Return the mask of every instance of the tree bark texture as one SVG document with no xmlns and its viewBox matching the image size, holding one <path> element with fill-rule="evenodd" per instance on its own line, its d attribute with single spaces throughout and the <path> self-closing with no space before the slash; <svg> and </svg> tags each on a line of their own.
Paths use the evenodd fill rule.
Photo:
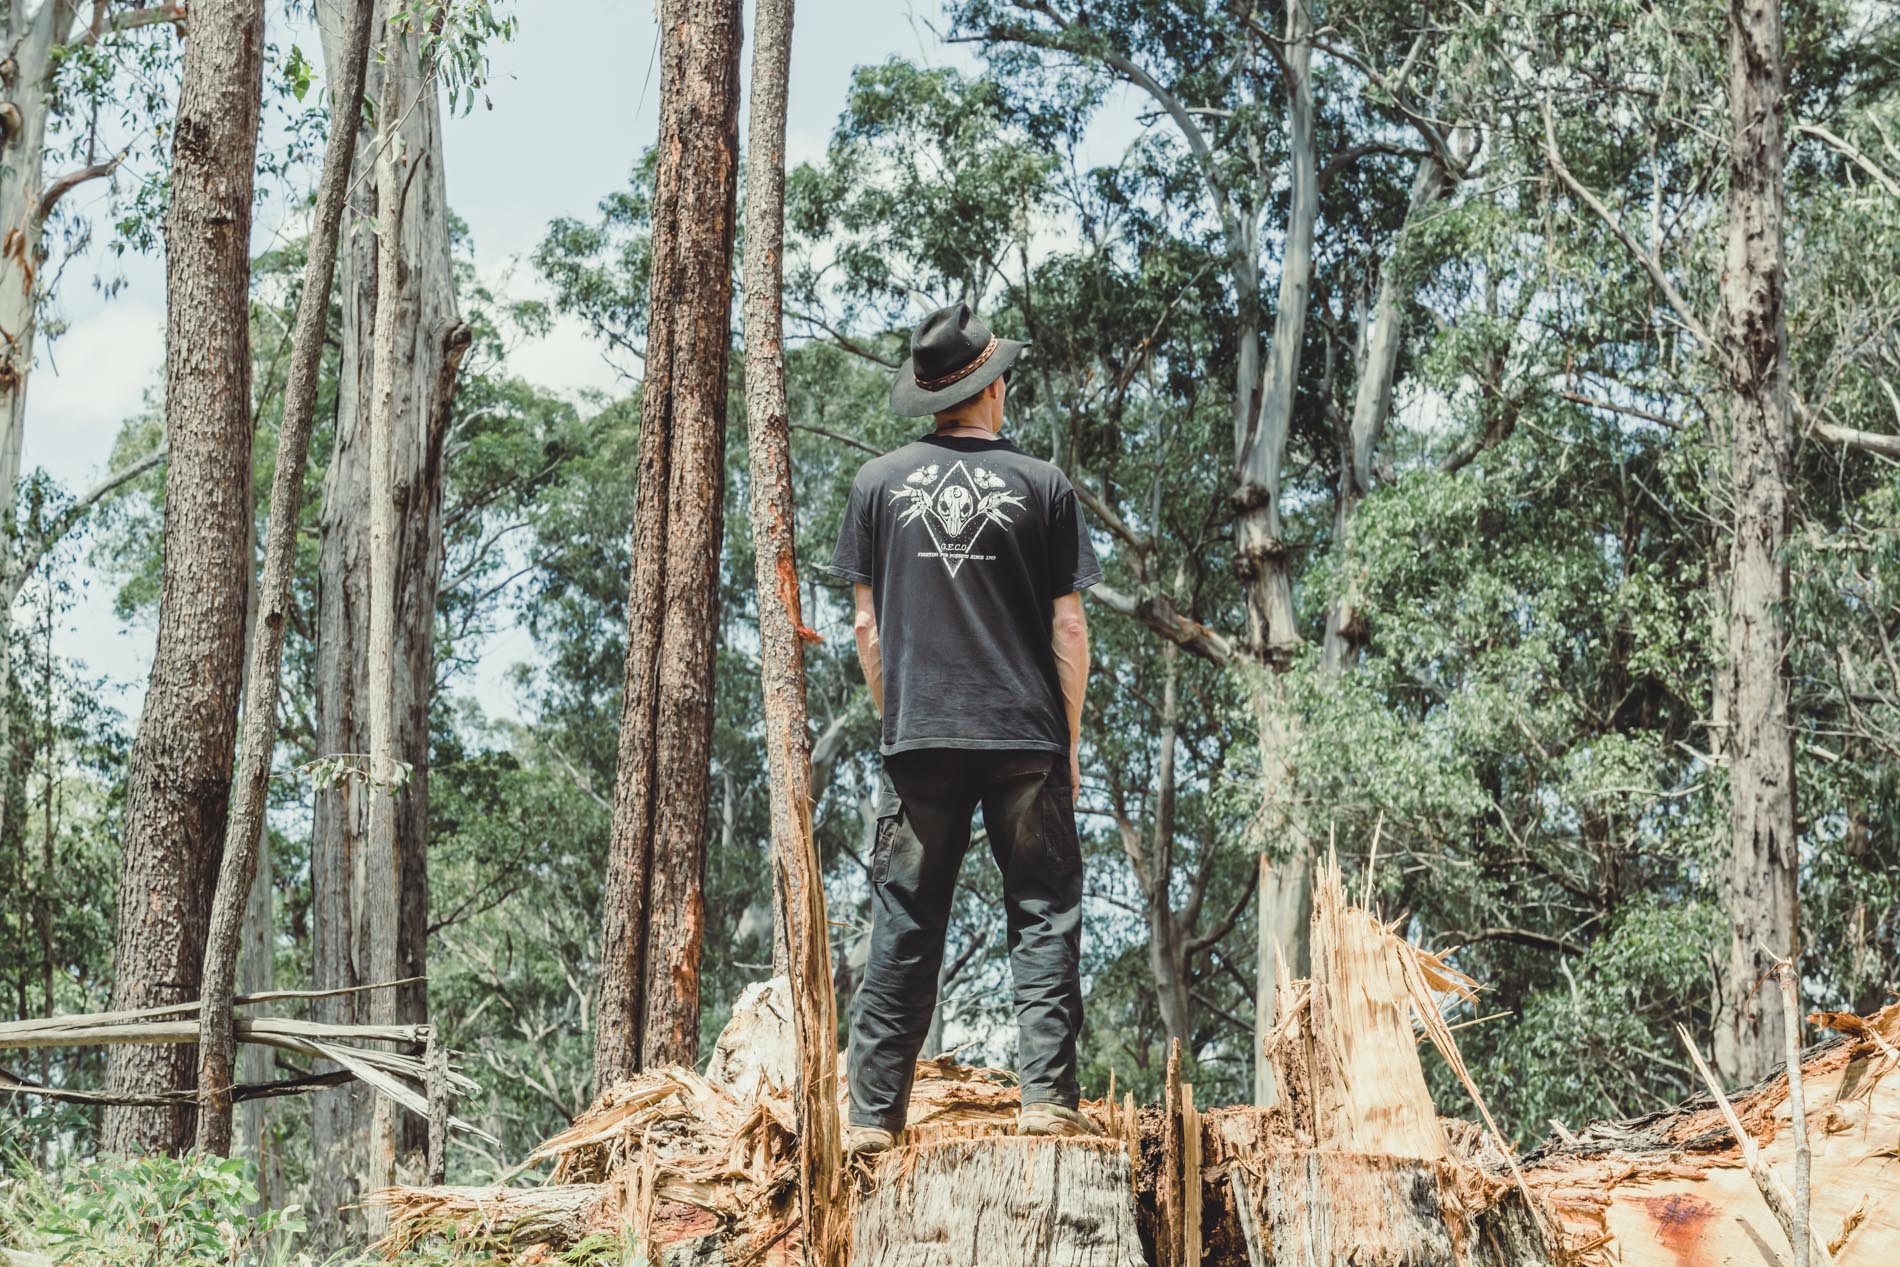
<svg viewBox="0 0 1900 1267">
<path fill-rule="evenodd" d="M 229 1153 L 232 1129 L 231 1087 L 234 1055 L 231 1008 L 240 938 L 253 891 L 268 808 L 268 780 L 276 744 L 282 649 L 290 611 L 301 503 L 340 229 L 354 155 L 372 25 L 373 0 L 356 0 L 345 54 L 332 105 L 332 125 L 320 181 L 286 381 L 261 585 L 253 624 L 239 760 L 211 920 L 202 991 L 205 1036 L 200 1049 L 198 1147 L 203 1152 Z M 268 919 L 268 888 L 263 909 Z"/>
<path fill-rule="evenodd" d="M 716 571 L 721 537 L 726 390 L 736 174 L 741 12 L 740 0 L 664 0 L 661 11 L 661 123 L 652 212 L 650 297 L 632 550 L 627 651 L 603 929 L 601 990 L 594 1073 L 601 1088 L 645 1066 L 662 1062 L 694 1063 L 698 1035 L 704 863 L 718 594 Z"/>
<path fill-rule="evenodd" d="M 399 978 L 426 972 L 428 707 L 433 690 L 435 615 L 441 577 L 444 451 L 457 373 L 470 336 L 455 307 L 438 95 L 413 60 L 371 57 L 363 91 L 380 101 L 386 74 L 398 77 L 401 148 L 408 168 L 400 249 L 401 328 L 396 334 L 391 480 L 397 501 L 394 751 L 415 768 L 396 808 L 400 874 Z M 356 766 L 368 752 L 370 441 L 378 241 L 371 227 L 379 197 L 375 171 L 375 129 L 359 131 L 337 270 L 342 327 L 335 449 L 326 478 L 321 506 L 315 679 L 317 746 L 322 754 L 356 754 Z M 311 848 L 313 984 L 322 989 L 365 984 L 372 978 L 368 841 L 371 799 L 360 779 L 316 790 Z M 354 1085 L 318 1096 L 313 1106 L 316 1190 L 311 1203 L 325 1240 L 335 1240 L 335 1215 L 359 1195 L 369 1115 L 368 1093 Z M 318 0 L 317 13 L 327 66 L 337 75 L 347 55 L 345 0 Z M 371 1001 L 360 993 L 316 1002 L 313 1013 L 319 1020 L 367 1023 Z M 397 991 L 399 1015 L 417 1023 L 427 1014 L 425 988 L 416 984 Z M 377 0 L 374 29 L 383 31 L 399 0 Z M 404 1137 L 403 1148 L 421 1147 L 421 1123 L 413 1123 L 418 1138 Z"/>
<path fill-rule="evenodd" d="M 1306 902 L 1312 866 L 1311 843 L 1288 805 L 1292 787 L 1293 721 L 1279 677 L 1300 645 L 1292 599 L 1290 564 L 1283 539 L 1280 502 L 1282 469 L 1292 418 L 1310 286 L 1318 191 L 1311 57 L 1312 14 L 1306 0 L 1287 0 L 1284 67 L 1288 131 L 1290 192 L 1278 298 L 1255 421 L 1247 442 L 1237 454 L 1236 545 L 1240 577 L 1247 594 L 1248 647 L 1264 666 L 1252 687 L 1260 752 L 1265 836 L 1274 853 L 1271 868 L 1263 870 L 1258 902 L 1259 968 L 1268 966 L 1269 946 L 1279 943 L 1295 973 L 1303 971 L 1306 952 Z M 1268 1022 L 1256 1007 L 1256 1064 Z M 1266 1090 L 1264 1074 L 1256 1073 L 1256 1094 Z M 1262 997 L 1271 997 L 1263 977 Z"/>
<path fill-rule="evenodd" d="M 378 131 L 374 162 L 377 197 L 377 265 L 372 344 L 373 399 L 369 429 L 369 517 L 368 758 L 369 836 L 367 841 L 369 964 L 371 981 L 398 980 L 403 847 L 418 848 L 421 842 L 398 839 L 398 806 L 400 802 L 395 705 L 398 496 L 394 480 L 397 356 L 403 333 L 414 325 L 401 281 L 403 263 L 401 235 L 406 206 L 409 163 L 398 144 L 397 127 L 404 107 L 402 70 L 420 56 L 401 17 L 384 26 L 385 75 L 377 111 Z M 377 1191 L 394 1183 L 398 1143 L 395 1104 L 385 1095 L 372 1100 L 368 1183 Z M 372 1024 L 391 1024 L 398 1019 L 398 1000 L 386 989 L 369 996 Z"/>
<path fill-rule="evenodd" d="M 808 1263 L 842 1264 L 846 1252 L 838 1101 L 837 1022 L 822 864 L 812 831 L 811 755 L 803 644 L 817 637 L 801 621 L 788 419 L 784 372 L 782 296 L 786 109 L 794 0 L 756 0 L 749 129 L 744 280 L 745 380 L 751 503 L 765 735 L 771 786 L 771 827 L 779 926 L 790 989 L 798 1052 L 797 1113 L 800 1215 Z"/>
<path fill-rule="evenodd" d="M 167 223 L 167 430 L 170 459 L 166 484 L 164 560 L 155 655 L 130 767 L 112 995 L 115 1010 L 176 1003 L 197 997 L 211 894 L 224 838 L 244 654 L 245 609 L 251 574 L 251 425 L 248 320 L 250 227 L 262 81 L 263 15 L 261 0 L 203 0 L 193 8 L 173 142 L 170 206 Z M 101 1145 L 110 1153 L 180 1152 L 192 1141 L 192 1108 L 108 1108 Z M 108 1056 L 108 1086 L 123 1093 L 189 1088 L 196 1056 L 189 1046 L 121 1046 Z"/>
<path fill-rule="evenodd" d="M 1799 961 L 1794 736 L 1789 714 L 1791 685 L 1784 613 L 1790 583 L 1783 549 L 1791 519 L 1790 475 L 1793 437 L 1787 370 L 1783 234 L 1782 39 L 1778 0 L 1731 0 L 1728 11 L 1729 137 L 1728 237 L 1723 280 L 1722 363 L 1727 377 L 1731 455 L 1732 538 L 1727 590 L 1726 706 L 1732 849 L 1725 888 L 1731 940 L 1716 1050 L 1718 1066 L 1731 1081 L 1750 1082 L 1778 1067 L 1787 1023 L 1771 991 L 1760 988 L 1778 957 Z"/>
</svg>

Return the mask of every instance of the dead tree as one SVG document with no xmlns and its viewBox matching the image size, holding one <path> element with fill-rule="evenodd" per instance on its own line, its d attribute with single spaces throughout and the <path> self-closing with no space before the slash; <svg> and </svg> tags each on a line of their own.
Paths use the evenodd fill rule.
<svg viewBox="0 0 1900 1267">
<path fill-rule="evenodd" d="M 740 0 L 664 0 L 661 13 L 661 117 L 652 211 L 648 338 L 642 394 L 625 669 L 603 930 L 594 1077 L 602 1088 L 648 1064 L 694 1061 L 698 1043 L 703 875 L 717 622 L 732 254 L 735 214 L 741 10 Z"/>
<path fill-rule="evenodd" d="M 250 232 L 262 84 L 263 12 L 262 0 L 202 0 L 192 10 L 174 138 L 167 232 L 167 468 L 164 558 L 155 655 L 131 761 L 114 963 L 113 1008 L 121 1011 L 197 998 L 210 902 L 225 830 L 243 663 L 246 601 L 251 575 L 251 429 L 249 316 Z M 101 1143 L 111 1153 L 180 1152 L 192 1142 L 190 1107 L 108 1108 Z M 114 1047 L 108 1063 L 108 1085 L 118 1093 L 189 1088 L 196 1062 L 190 1047 Z"/>
<path fill-rule="evenodd" d="M 757 0 L 751 92 L 744 272 L 745 383 L 749 441 L 751 508 L 767 754 L 770 774 L 772 841 L 779 910 L 798 1048 L 799 1192 L 808 1263 L 839 1263 L 843 1248 L 837 1084 L 837 1034 L 822 865 L 812 832 L 810 745 L 803 646 L 810 634 L 800 614 L 783 348 L 782 279 L 786 109 L 793 0 Z"/>
</svg>

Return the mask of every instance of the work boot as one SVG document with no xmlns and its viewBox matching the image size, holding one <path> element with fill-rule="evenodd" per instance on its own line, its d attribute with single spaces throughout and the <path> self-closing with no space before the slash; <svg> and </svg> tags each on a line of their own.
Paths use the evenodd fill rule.
<svg viewBox="0 0 1900 1267">
<path fill-rule="evenodd" d="M 847 1162 L 859 1159 L 866 1159 L 890 1149 L 895 1145 L 896 1139 L 891 1131 L 875 1126 L 851 1125 L 846 1128 L 843 1143 L 844 1158 Z"/>
<path fill-rule="evenodd" d="M 1102 1135 L 1102 1131 L 1077 1109 L 1051 1103 L 1035 1103 L 1023 1107 L 1018 1114 L 1016 1134 L 1026 1136 L 1059 1137 L 1092 1137 Z"/>
</svg>

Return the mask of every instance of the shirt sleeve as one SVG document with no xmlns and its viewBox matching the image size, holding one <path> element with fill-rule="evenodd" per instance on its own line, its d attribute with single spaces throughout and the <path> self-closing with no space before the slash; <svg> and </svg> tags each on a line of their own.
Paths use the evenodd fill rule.
<svg viewBox="0 0 1900 1267">
<path fill-rule="evenodd" d="M 1077 591 L 1099 583 L 1103 578 L 1103 573 L 1090 541 L 1087 528 L 1073 491 L 1065 482 L 1054 498 L 1049 536 L 1050 548 L 1050 573 L 1057 596 Z"/>
<path fill-rule="evenodd" d="M 871 569 L 873 558 L 869 497 L 864 491 L 863 480 L 854 482 L 840 527 L 839 535 L 829 568 L 833 574 L 858 583 L 873 584 Z"/>
</svg>

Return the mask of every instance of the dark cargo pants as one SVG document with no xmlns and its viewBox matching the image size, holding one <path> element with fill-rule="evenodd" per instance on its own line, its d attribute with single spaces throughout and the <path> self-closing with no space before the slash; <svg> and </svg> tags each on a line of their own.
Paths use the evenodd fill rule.
<svg viewBox="0 0 1900 1267">
<path fill-rule="evenodd" d="M 862 984 L 855 999 L 849 1049 L 850 1123 L 902 1130 L 915 1067 L 932 1016 L 956 880 L 971 839 L 972 816 L 980 805 L 993 854 L 1002 874 L 1009 953 L 1019 1031 L 1017 1070 L 1024 1104 L 1050 1103 L 1074 1107 L 1078 1100 L 1076 1050 L 1082 1012 L 1079 959 L 1082 870 L 1067 755 L 1043 752 L 928 749 L 896 754 L 884 760 L 889 784 L 880 804 L 871 872 L 872 935 Z"/>
</svg>

